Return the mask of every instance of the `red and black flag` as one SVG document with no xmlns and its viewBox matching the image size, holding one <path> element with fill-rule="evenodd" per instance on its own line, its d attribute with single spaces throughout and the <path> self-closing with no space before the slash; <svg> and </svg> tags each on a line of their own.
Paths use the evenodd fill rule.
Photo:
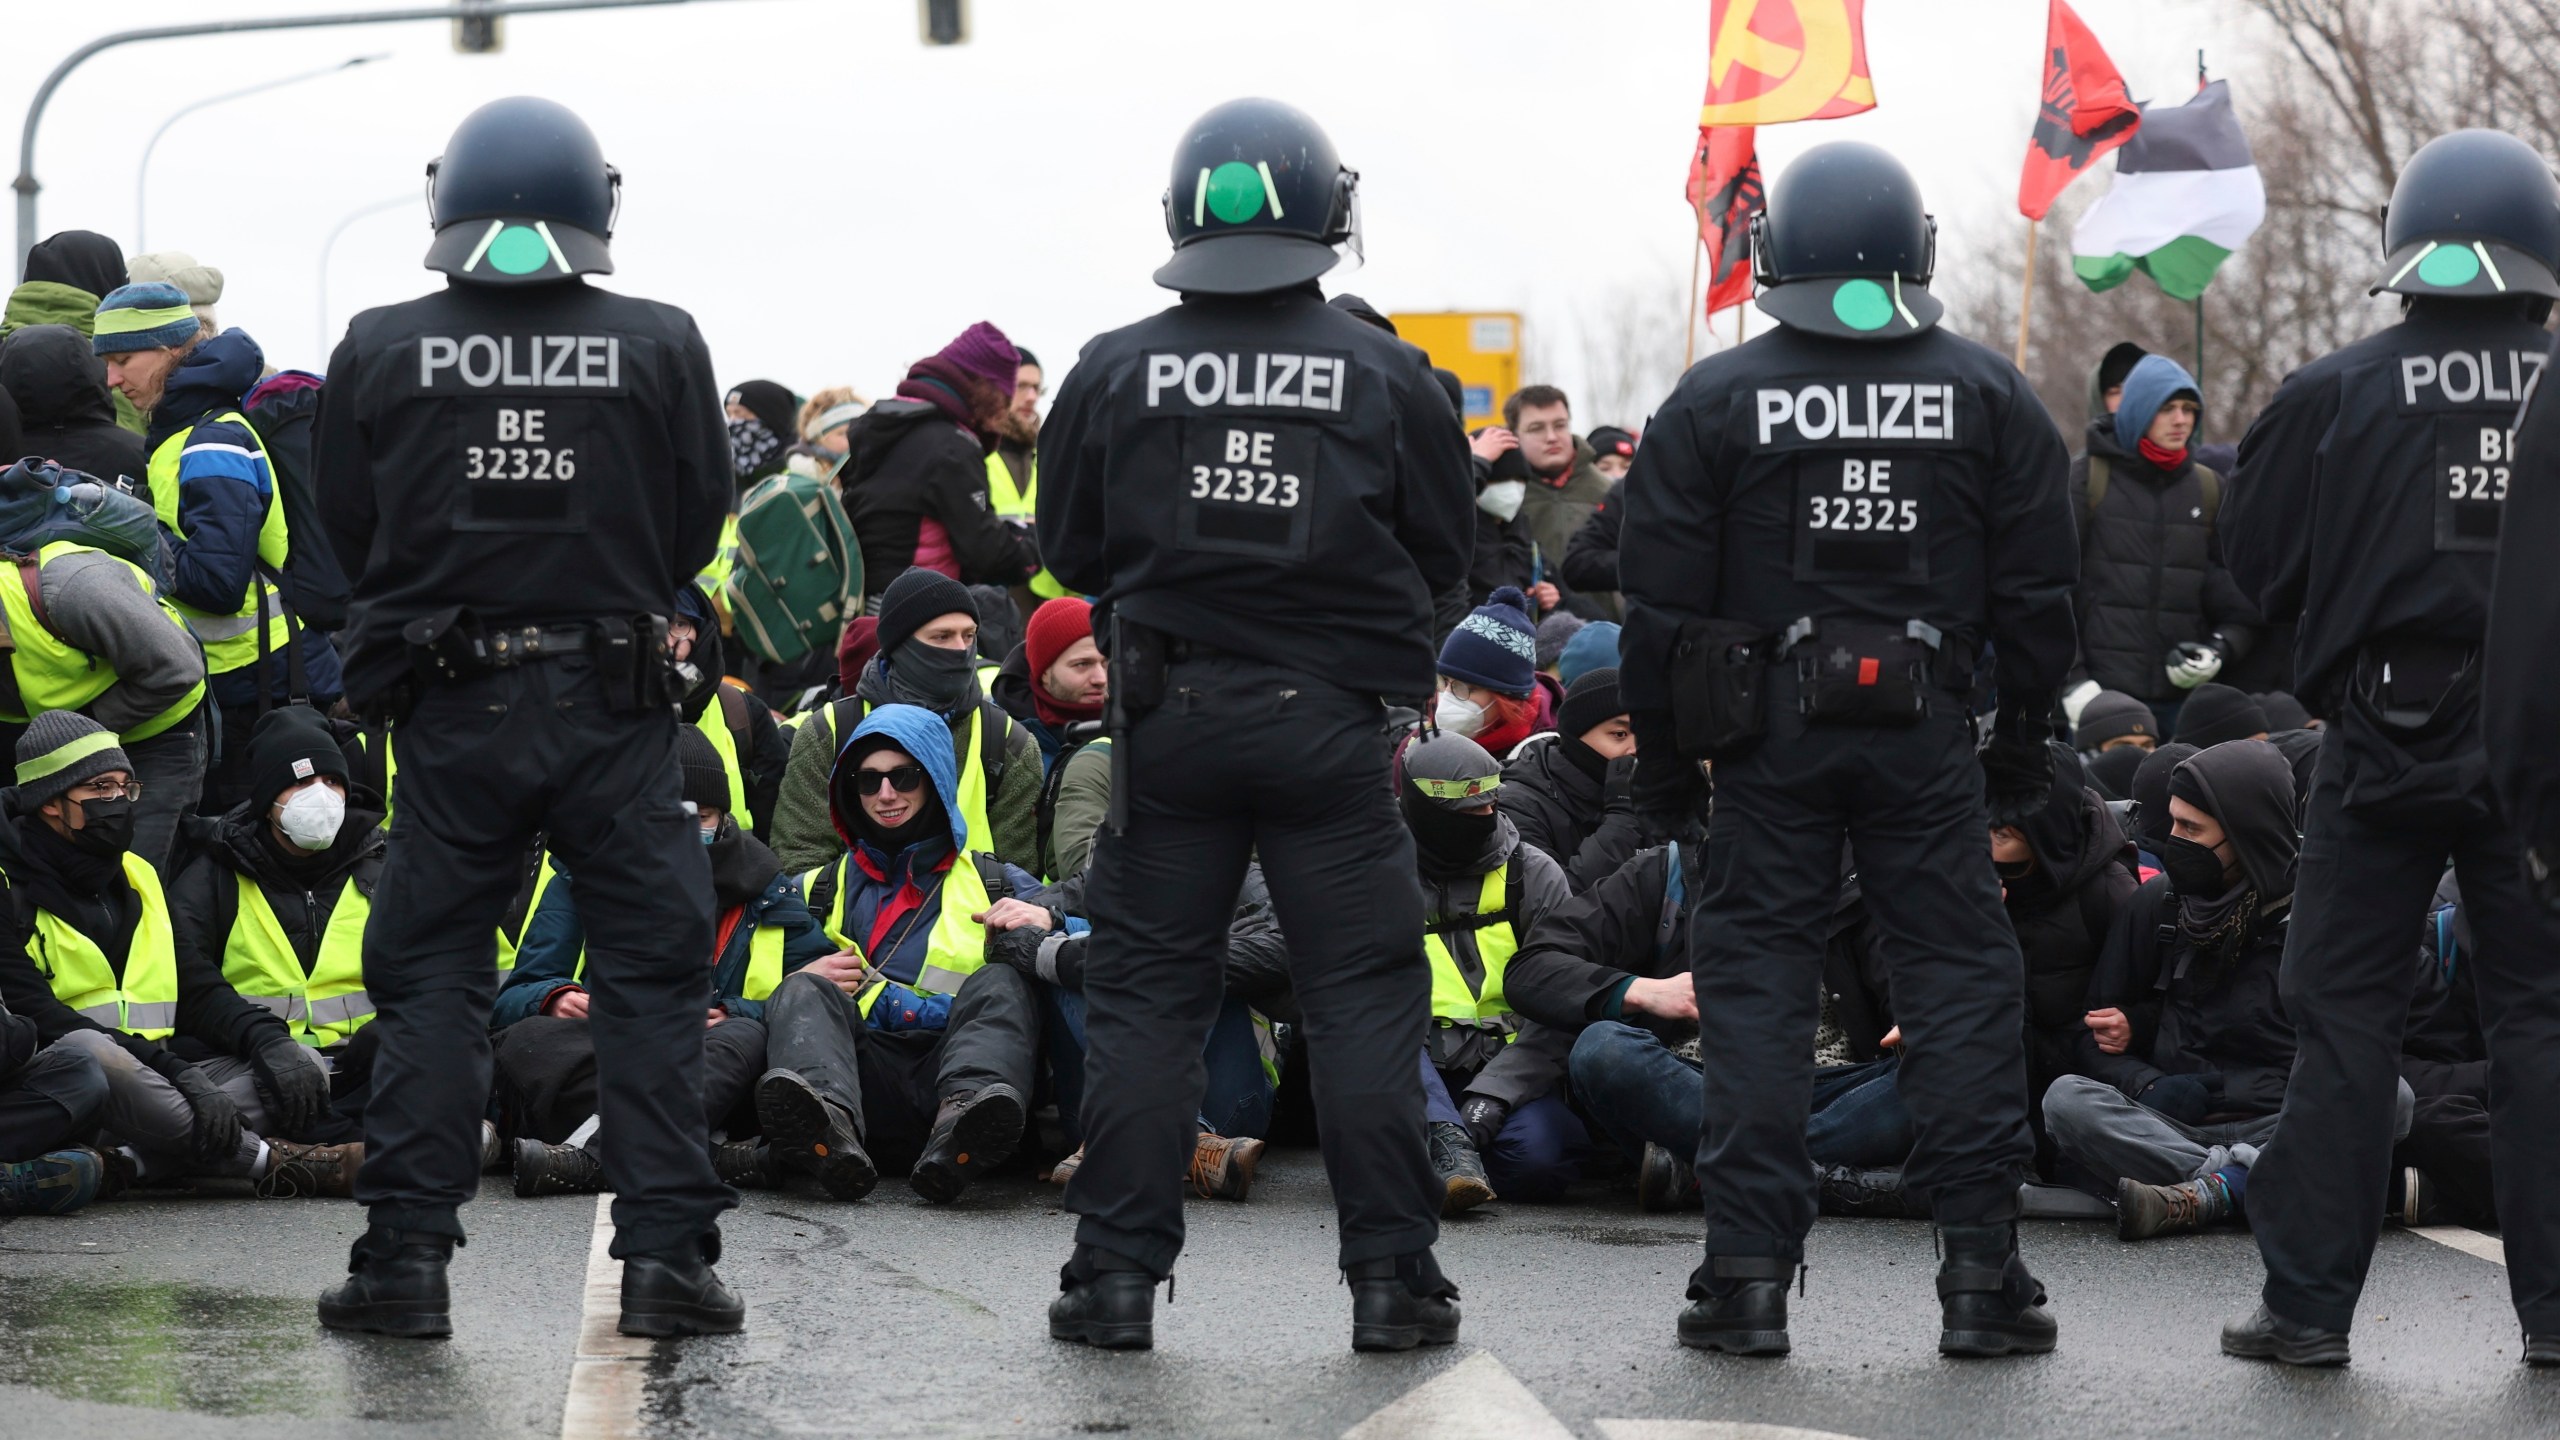
<svg viewBox="0 0 2560 1440">
<path fill-rule="evenodd" d="M 1762 176 L 1756 157 L 1755 130 L 1748 126 L 1722 126 L 1701 130 L 1687 181 L 1687 199 L 1699 219 L 1701 240 L 1706 244 L 1711 277 L 1704 310 L 1707 315 L 1750 301 L 1752 290 L 1748 237 L 1751 217 L 1765 206 Z"/>
<path fill-rule="evenodd" d="M 2050 0 L 2043 91 L 2021 178 L 2018 207 L 2031 221 L 2045 218 L 2058 194 L 2107 152 L 2127 142 L 2141 125 L 2141 109 L 2128 95 L 2123 78 L 2087 26 L 2063 0 Z"/>
</svg>

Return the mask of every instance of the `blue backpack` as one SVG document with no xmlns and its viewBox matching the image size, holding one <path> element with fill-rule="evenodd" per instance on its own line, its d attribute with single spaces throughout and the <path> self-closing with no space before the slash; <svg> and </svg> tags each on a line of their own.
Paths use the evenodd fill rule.
<svg viewBox="0 0 2560 1440">
<path fill-rule="evenodd" d="M 106 482 L 39 457 L 27 457 L 0 471 L 0 550 L 30 556 L 48 543 L 67 541 L 100 549 L 142 567 L 157 588 L 166 589 L 172 569 L 171 557 L 152 504 L 124 487 L 125 481 Z"/>
</svg>

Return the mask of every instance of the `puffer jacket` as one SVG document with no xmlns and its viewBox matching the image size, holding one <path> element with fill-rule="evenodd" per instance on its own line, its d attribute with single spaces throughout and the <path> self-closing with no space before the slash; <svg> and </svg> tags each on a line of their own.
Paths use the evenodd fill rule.
<svg viewBox="0 0 2560 1440">
<path fill-rule="evenodd" d="M 1583 893 L 1622 866 L 1645 842 L 1630 796 L 1631 759 L 1602 769 L 1586 769 L 1581 762 L 1599 759 L 1576 738 L 1545 731 L 1521 743 L 1505 765 L 1496 805 L 1515 822 L 1523 841 L 1545 852 L 1562 867 L 1573 893 Z"/>
<path fill-rule="evenodd" d="M 0 387 L 16 402 L 24 428 L 24 453 L 44 456 L 65 467 L 109 481 L 124 476 L 139 484 L 146 476 L 147 457 L 140 435 L 117 424 L 116 393 L 107 386 L 104 361 L 92 353 L 88 339 L 69 325 L 26 326 L 0 345 Z"/>
<path fill-rule="evenodd" d="M 846 509 L 862 549 L 867 584 L 881 588 L 913 566 L 926 565 L 963 582 L 1012 586 L 1026 583 L 1039 566 L 1037 547 L 1027 533 L 996 518 L 988 504 L 984 442 L 932 403 L 895 398 L 879 403 L 851 424 L 847 460 L 838 477 Z"/>
<path fill-rule="evenodd" d="M 2215 643 L 2230 663 L 2245 658 L 2256 643 L 2258 615 L 2225 567 L 2213 516 L 2206 515 L 2205 473 L 2190 453 L 2174 470 L 2164 471 L 2119 446 L 2093 374 L 2090 417 L 2084 452 L 2073 460 L 2069 487 L 2081 549 L 2080 579 L 2072 601 L 2079 627 L 2080 665 L 2074 675 L 2151 702 L 2183 697 L 2166 675 L 2170 647 L 2182 642 Z M 2089 501 L 2091 468 L 2102 463 L 2108 479 L 2094 513 Z"/>
</svg>

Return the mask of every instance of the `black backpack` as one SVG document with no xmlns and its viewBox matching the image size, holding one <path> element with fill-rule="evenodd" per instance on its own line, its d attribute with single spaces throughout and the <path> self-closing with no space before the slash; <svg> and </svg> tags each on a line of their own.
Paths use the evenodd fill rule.
<svg viewBox="0 0 2560 1440">
<path fill-rule="evenodd" d="M 290 611 L 307 627 L 323 631 L 341 630 L 347 622 L 351 585 L 332 548 L 318 511 L 312 473 L 312 433 L 321 391 L 315 386 L 271 393 L 243 413 L 267 451 L 288 528 L 290 555 L 278 582 Z"/>
</svg>

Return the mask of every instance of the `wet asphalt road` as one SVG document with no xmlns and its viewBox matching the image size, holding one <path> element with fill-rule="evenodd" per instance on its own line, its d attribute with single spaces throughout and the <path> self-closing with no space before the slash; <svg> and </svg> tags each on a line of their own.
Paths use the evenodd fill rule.
<svg viewBox="0 0 2560 1440">
<path fill-rule="evenodd" d="M 2560 1374 L 2523 1370 L 2501 1266 L 2402 1232 L 2385 1232 L 2348 1371 L 2310 1374 L 2228 1360 L 2215 1352 L 2215 1327 L 2252 1304 L 2259 1272 L 2250 1238 L 2237 1232 L 2124 1246 L 2102 1224 L 2030 1223 L 2027 1254 L 2054 1295 L 2063 1348 L 2037 1360 L 1958 1364 L 1936 1356 L 1930 1234 L 1920 1222 L 1824 1221 L 1811 1240 L 1810 1295 L 1796 1303 L 1793 1358 L 1759 1363 L 1685 1352 L 1670 1337 L 1681 1286 L 1695 1260 L 1697 1217 L 1639 1214 L 1626 1193 L 1597 1186 L 1574 1207 L 1495 1206 L 1450 1225 L 1440 1254 L 1466 1294 L 1464 1344 L 1411 1356 L 1355 1357 L 1347 1350 L 1347 1295 L 1335 1282 L 1329 1196 L 1312 1150 L 1275 1153 L 1250 1205 L 1191 1202 L 1192 1243 L 1151 1355 L 1101 1355 L 1047 1341 L 1042 1316 L 1071 1232 L 1049 1186 L 1003 1177 L 938 1210 L 891 1183 L 857 1206 L 835 1205 L 813 1189 L 750 1194 L 728 1225 L 724 1275 L 752 1304 L 747 1335 L 667 1344 L 641 1362 L 635 1433 L 670 1436 L 1338 1436 L 1394 1404 L 1361 1434 L 1736 1440 L 1773 1425 L 1851 1436 L 2122 1434 L 2549 1436 L 2560 1432 Z M 492 1176 L 455 1269 L 457 1337 L 445 1343 L 342 1337 L 316 1328 L 310 1298 L 339 1272 L 361 1214 L 352 1204 L 160 1195 L 0 1225 L 0 1436 L 552 1436 L 569 1393 L 594 1205 L 581 1197 L 519 1202 Z"/>
</svg>

